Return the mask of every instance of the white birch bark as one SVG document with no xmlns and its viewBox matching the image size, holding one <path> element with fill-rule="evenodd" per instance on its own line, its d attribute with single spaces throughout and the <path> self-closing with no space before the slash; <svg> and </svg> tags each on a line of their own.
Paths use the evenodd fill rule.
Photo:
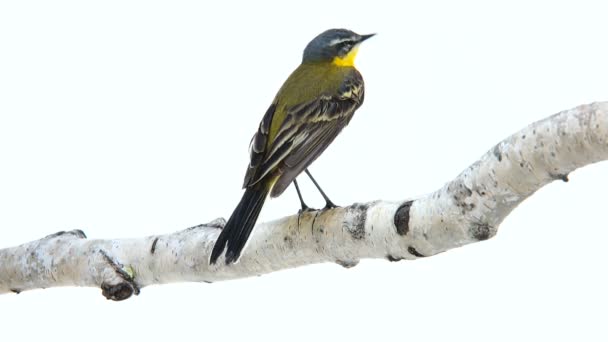
<svg viewBox="0 0 608 342">
<path fill-rule="evenodd" d="M 104 240 L 88 240 L 82 231 L 61 232 L 15 247 L 0 250 L 0 293 L 58 286 L 100 286 L 105 297 L 115 300 L 126 299 L 146 285 L 176 282 L 211 282 L 252 276 L 312 263 L 335 262 L 350 268 L 362 258 L 384 258 L 393 261 L 431 256 L 462 245 L 488 239 L 495 235 L 500 224 L 515 207 L 541 187 L 553 181 L 567 181 L 568 174 L 577 168 L 608 159 L 608 102 L 599 102 L 567 110 L 530 125 L 499 143 L 454 179 L 436 191 L 425 196 L 400 202 L 377 201 L 324 211 L 291 216 L 271 222 L 259 224 L 255 229 L 239 263 L 227 267 L 222 261 L 211 267 L 208 263 L 209 253 L 224 223 L 223 219 L 170 234 L 130 239 Z"/>
</svg>

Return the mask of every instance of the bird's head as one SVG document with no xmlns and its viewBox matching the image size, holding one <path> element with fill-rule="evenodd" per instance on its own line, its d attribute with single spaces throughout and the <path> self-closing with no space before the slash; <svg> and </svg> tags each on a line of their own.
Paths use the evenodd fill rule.
<svg viewBox="0 0 608 342">
<path fill-rule="evenodd" d="M 330 29 L 320 34 L 311 41 L 305 48 L 303 56 L 303 63 L 312 62 L 329 62 L 341 66 L 353 66 L 355 57 L 356 57 L 360 43 L 376 34 L 360 35 L 350 30 L 342 29 Z"/>
</svg>

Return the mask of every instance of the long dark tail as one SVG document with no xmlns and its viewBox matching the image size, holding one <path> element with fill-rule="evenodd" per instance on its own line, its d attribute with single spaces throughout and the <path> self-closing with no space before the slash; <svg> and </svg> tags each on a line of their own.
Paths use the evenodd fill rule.
<svg viewBox="0 0 608 342">
<path fill-rule="evenodd" d="M 253 229 L 269 191 L 271 187 L 258 183 L 257 185 L 247 188 L 241 200 L 235 209 L 219 236 L 213 248 L 210 258 L 210 263 L 214 264 L 222 253 L 227 245 L 226 258 L 226 264 L 230 264 L 237 261 Z"/>
</svg>

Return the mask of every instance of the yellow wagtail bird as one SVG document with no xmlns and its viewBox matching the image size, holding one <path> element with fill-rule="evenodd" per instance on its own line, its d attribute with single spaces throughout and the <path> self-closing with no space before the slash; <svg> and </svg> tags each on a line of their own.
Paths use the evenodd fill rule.
<svg viewBox="0 0 608 342">
<path fill-rule="evenodd" d="M 305 48 L 301 65 L 290 75 L 278 92 L 274 100 L 266 112 L 250 144 L 250 161 L 244 180 L 245 193 L 220 234 L 213 248 L 209 262 L 214 265 L 226 247 L 225 263 L 230 264 L 236 262 L 245 246 L 268 194 L 272 197 L 278 197 L 293 182 L 298 194 L 303 210 L 308 209 L 303 200 L 295 178 L 304 170 L 309 176 L 326 201 L 326 208 L 335 207 L 306 169 L 329 145 L 349 122 L 364 100 L 364 84 L 361 74 L 354 68 L 354 61 L 361 43 L 375 34 L 361 35 L 345 29 L 330 29 L 315 37 Z"/>
</svg>

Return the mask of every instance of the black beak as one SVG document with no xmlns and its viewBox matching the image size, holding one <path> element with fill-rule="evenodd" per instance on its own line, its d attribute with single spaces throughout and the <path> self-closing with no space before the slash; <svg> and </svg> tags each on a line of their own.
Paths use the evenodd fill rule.
<svg viewBox="0 0 608 342">
<path fill-rule="evenodd" d="M 360 38 L 359 42 L 362 42 L 376 35 L 376 33 L 372 33 L 374 34 L 361 35 Z"/>
</svg>

